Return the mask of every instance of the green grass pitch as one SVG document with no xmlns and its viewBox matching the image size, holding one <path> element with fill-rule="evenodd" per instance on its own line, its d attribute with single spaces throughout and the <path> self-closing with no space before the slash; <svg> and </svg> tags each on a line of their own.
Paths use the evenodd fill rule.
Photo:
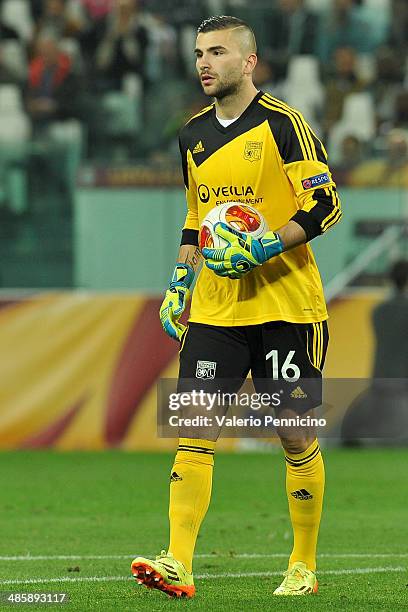
<svg viewBox="0 0 408 612">
<path fill-rule="evenodd" d="M 69 592 L 70 603 L 61 608 L 70 611 L 92 610 L 104 612 L 185 610 L 251 612 L 259 610 L 390 610 L 408 610 L 408 590 L 407 449 L 340 450 L 327 448 L 324 452 L 326 467 L 326 493 L 319 548 L 319 593 L 315 596 L 296 598 L 272 598 L 272 591 L 280 581 L 291 546 L 291 532 L 284 489 L 284 464 L 281 453 L 217 454 L 215 462 L 213 499 L 197 542 L 195 566 L 197 594 L 194 600 L 171 600 L 161 593 L 147 590 L 130 579 L 129 568 L 132 558 L 138 554 L 154 555 L 167 545 L 167 515 L 168 481 L 173 456 L 167 454 L 123 453 L 118 451 L 95 453 L 1 452 L 0 592 Z M 45 606 L 30 605 L 19 608 L 44 610 Z M 0 605 L 6 609 L 18 606 Z"/>
</svg>

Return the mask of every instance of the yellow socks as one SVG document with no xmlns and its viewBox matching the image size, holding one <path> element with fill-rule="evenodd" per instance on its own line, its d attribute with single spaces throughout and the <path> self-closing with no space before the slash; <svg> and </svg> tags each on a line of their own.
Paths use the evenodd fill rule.
<svg viewBox="0 0 408 612">
<path fill-rule="evenodd" d="M 323 461 L 317 438 L 304 453 L 294 454 L 285 451 L 285 456 L 287 469 L 286 480 L 286 488 L 294 537 L 294 546 L 289 561 L 289 566 L 298 560 L 304 562 L 309 570 L 316 571 L 316 550 L 319 527 L 321 517 L 325 478 Z"/>
<path fill-rule="evenodd" d="M 170 539 L 169 550 L 178 561 L 182 562 L 188 572 L 192 572 L 192 561 L 197 535 L 208 508 L 211 495 L 215 442 L 200 439 L 180 438 L 174 464 L 172 468 L 170 482 L 170 503 L 169 508 L 170 530 Z"/>
<path fill-rule="evenodd" d="M 182 562 L 188 572 L 192 572 L 192 562 L 197 535 L 208 508 L 211 495 L 215 442 L 200 439 L 180 438 L 179 445 L 171 473 L 169 517 L 170 521 L 170 539 L 169 550 L 178 561 Z M 288 565 L 300 560 L 306 563 L 308 569 L 315 571 L 316 565 L 316 547 L 322 508 L 325 478 L 323 461 L 317 440 L 315 440 L 305 452 L 296 454 L 285 451 L 287 470 L 286 487 L 290 514 L 294 535 L 294 544 Z"/>
</svg>

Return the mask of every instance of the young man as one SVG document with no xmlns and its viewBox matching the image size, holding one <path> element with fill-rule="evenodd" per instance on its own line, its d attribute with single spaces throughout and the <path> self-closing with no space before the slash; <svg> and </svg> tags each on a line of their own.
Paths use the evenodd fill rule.
<svg viewBox="0 0 408 612">
<path fill-rule="evenodd" d="M 285 414 L 306 416 L 321 403 L 321 374 L 328 342 L 327 313 L 319 274 L 308 242 L 335 224 L 341 217 L 339 199 L 328 167 L 325 149 L 298 112 L 255 88 L 251 77 L 257 61 L 255 36 L 249 26 L 237 18 L 223 16 L 207 18 L 199 27 L 196 44 L 197 70 L 204 92 L 216 101 L 193 117 L 181 131 L 180 145 L 188 208 L 177 265 L 160 311 L 163 328 L 174 339 L 181 341 L 179 384 L 194 379 L 200 388 L 213 388 L 220 380 L 224 390 L 236 391 L 250 371 L 256 387 L 270 381 L 291 390 L 297 388 L 299 377 L 286 376 L 284 365 L 290 363 L 304 380 L 317 382 L 319 392 L 286 394 Z M 192 560 L 197 535 L 210 501 L 215 440 L 208 436 L 181 437 L 172 472 L 170 488 L 170 546 L 154 561 L 139 557 L 132 562 L 132 573 L 139 582 L 174 596 L 193 596 L 195 592 L 192 571 Z M 301 595 L 316 592 L 316 545 L 323 501 L 324 471 L 321 453 L 315 435 L 306 429 L 294 436 L 287 431 L 279 430 L 287 467 L 287 493 L 294 538 L 294 544 L 285 578 L 274 595 Z M 229 243 L 225 249 L 202 249 L 205 260 L 194 290 L 188 330 L 179 322 L 201 257 L 198 242 L 199 227 L 204 217 L 215 205 L 237 200 L 253 205 L 263 214 L 271 229 L 260 239 L 252 239 L 220 223 L 215 230 Z M 201 361 L 211 364 L 210 381 L 202 381 Z"/>
</svg>

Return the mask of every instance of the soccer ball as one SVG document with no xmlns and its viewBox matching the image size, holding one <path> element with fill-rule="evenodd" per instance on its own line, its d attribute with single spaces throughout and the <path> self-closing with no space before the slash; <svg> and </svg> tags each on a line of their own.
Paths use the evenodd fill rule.
<svg viewBox="0 0 408 612">
<path fill-rule="evenodd" d="M 238 202 L 230 202 L 215 207 L 209 211 L 202 223 L 199 236 L 199 245 L 201 250 L 206 247 L 209 248 L 222 248 L 228 245 L 226 241 L 215 233 L 214 226 L 219 222 L 223 222 L 240 232 L 249 233 L 255 238 L 261 238 L 268 230 L 268 226 L 266 220 L 260 212 L 252 207 Z"/>
</svg>

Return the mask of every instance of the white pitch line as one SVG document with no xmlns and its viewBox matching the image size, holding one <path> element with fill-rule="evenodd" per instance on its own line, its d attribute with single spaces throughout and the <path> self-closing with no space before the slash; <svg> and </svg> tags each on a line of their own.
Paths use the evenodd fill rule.
<svg viewBox="0 0 408 612">
<path fill-rule="evenodd" d="M 126 555 L 36 555 L 0 556 L 0 561 L 30 561 L 53 560 L 123 560 L 136 558 L 137 554 L 128 554 Z M 288 553 L 237 553 L 225 554 L 204 553 L 195 555 L 195 559 L 241 559 L 285 558 L 288 557 Z M 408 553 L 321 553 L 317 558 L 332 558 L 336 559 L 359 558 L 408 558 Z M 154 554 L 146 556 L 154 558 Z"/>
<path fill-rule="evenodd" d="M 408 553 L 334 553 L 323 553 L 316 556 L 319 558 L 346 558 L 408 558 Z M 218 555 L 210 554 L 201 554 L 195 555 L 195 558 L 228 558 L 232 559 L 239 558 L 284 558 L 289 557 L 288 553 L 238 553 L 236 554 L 233 553 L 229 554 Z"/>
<path fill-rule="evenodd" d="M 51 560 L 99 560 L 122 559 L 133 559 L 136 555 L 32 555 L 22 555 L 18 556 L 0 556 L 0 561 L 28 561 Z"/>
<path fill-rule="evenodd" d="M 81 577 L 73 578 L 69 577 L 53 578 L 44 578 L 21 580 L 1 580 L 0 585 L 17 585 L 59 583 L 92 582 L 102 582 L 125 581 L 135 580 L 131 577 L 125 576 L 90 576 L 88 577 Z M 407 571 L 407 568 L 401 567 L 378 567 L 374 568 L 360 568 L 333 570 L 327 570 L 317 573 L 320 575 L 348 575 L 398 572 L 398 573 Z M 264 577 L 282 576 L 282 571 L 270 571 L 268 572 L 241 572 L 237 573 L 199 574 L 194 577 L 197 579 L 212 579 L 235 578 Z"/>
<path fill-rule="evenodd" d="M 31 584 L 63 583 L 86 582 L 105 582 L 118 581 L 135 580 L 131 577 L 119 576 L 90 576 L 86 577 L 81 577 L 73 578 L 69 577 L 53 578 L 44 578 L 21 580 L 17 579 L 5 580 L 0 581 L 0 585 L 8 585 Z"/>
<path fill-rule="evenodd" d="M 340 575 L 363 574 L 395 572 L 404 572 L 408 569 L 404 567 L 378 567 L 376 568 L 361 568 L 319 571 L 317 575 Z M 211 574 L 203 574 L 195 576 L 198 579 L 210 579 L 233 578 L 258 577 L 280 576 L 284 575 L 282 571 L 271 571 L 269 572 L 251 572 L 233 573 Z"/>
</svg>

